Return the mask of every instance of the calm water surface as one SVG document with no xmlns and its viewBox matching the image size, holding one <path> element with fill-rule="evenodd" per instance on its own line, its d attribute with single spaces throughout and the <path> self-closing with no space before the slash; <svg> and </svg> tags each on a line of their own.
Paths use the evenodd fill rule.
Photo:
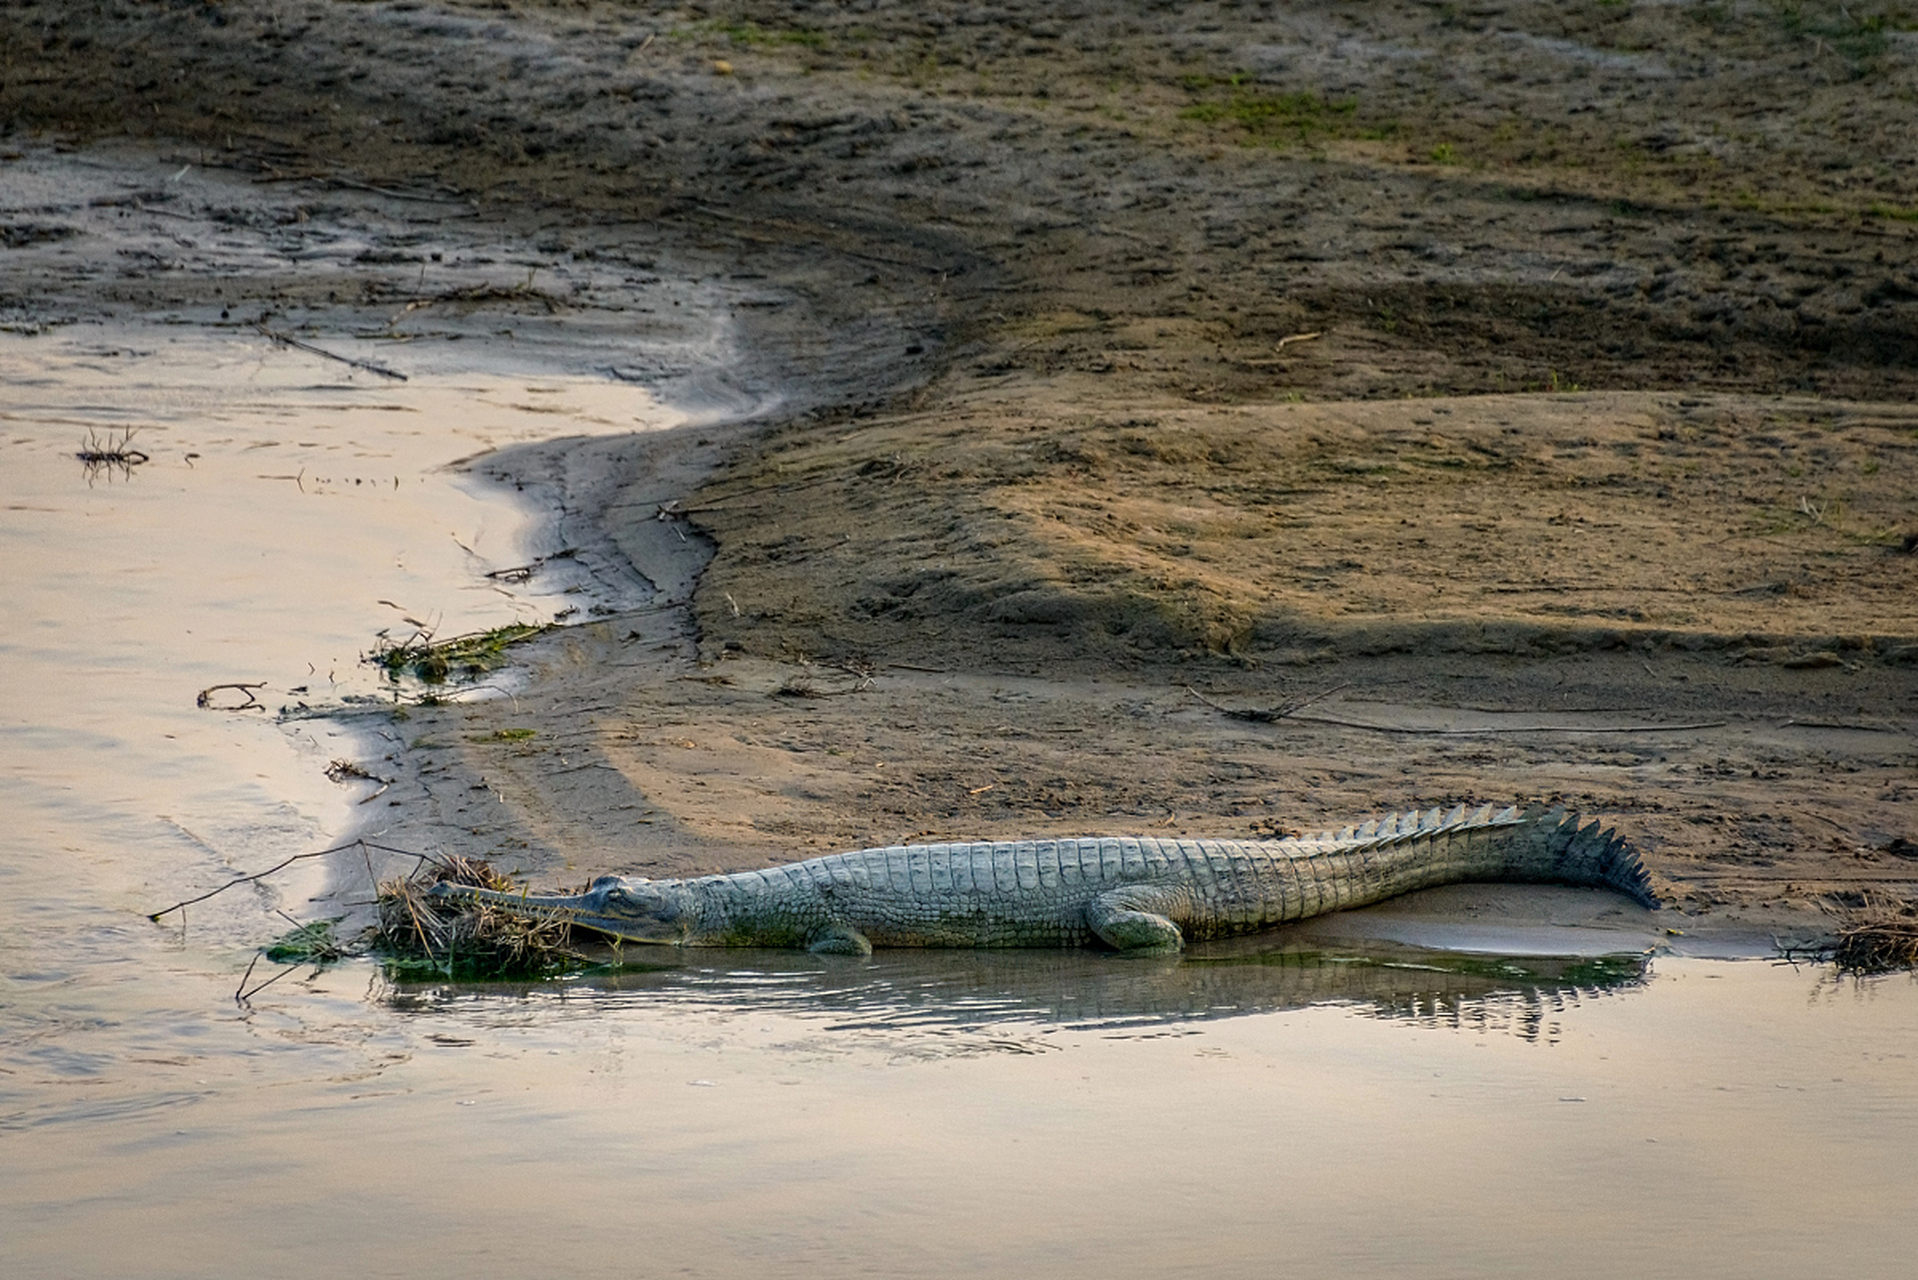
<svg viewBox="0 0 1918 1280">
<path fill-rule="evenodd" d="M 443 472 L 443 463 L 508 440 L 662 425 L 670 418 L 635 389 L 590 379 L 439 370 L 393 386 L 251 340 L 154 331 L 8 340 L 0 348 L 0 543 L 11 607 L 0 650 L 0 1276 L 347 1274 L 1258 1276 L 1906 1276 L 1918 1251 L 1918 983 L 1838 983 L 1819 970 L 1668 955 L 1550 960 L 1259 940 L 1167 962 L 1075 955 L 881 955 L 868 962 L 742 951 L 529 988 L 399 987 L 360 962 L 288 977 L 240 1008 L 231 998 L 250 957 L 314 887 L 295 878 L 217 899 L 162 928 L 142 913 L 346 831 L 370 786 L 327 783 L 321 768 L 357 744 L 328 723 L 198 710 L 194 694 L 219 682 L 264 681 L 272 703 L 377 691 L 356 657 L 378 630 L 408 616 L 456 631 L 553 614 L 568 601 L 560 578 L 502 595 L 483 574 L 543 549 L 525 514 Z M 128 474 L 85 474 L 72 454 L 88 432 L 130 425 L 152 460 Z"/>
</svg>

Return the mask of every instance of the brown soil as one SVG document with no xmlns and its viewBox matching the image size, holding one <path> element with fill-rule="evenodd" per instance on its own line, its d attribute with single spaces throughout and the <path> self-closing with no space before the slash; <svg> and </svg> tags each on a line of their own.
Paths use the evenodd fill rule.
<svg viewBox="0 0 1918 1280">
<path fill-rule="evenodd" d="M 878 840 L 1129 828 L 1245 835 L 1460 799 L 1558 798 L 1619 822 L 1694 921 L 1804 931 L 1865 892 L 1911 895 L 1918 620 L 1918 10 L 1890 5 L 904 4 L 349 4 L 294 0 L 180 4 L 18 0 L 0 13 L 0 112 L 21 155 L 45 145 L 138 147 L 254 177 L 289 220 L 351 224 L 369 202 L 411 201 L 438 234 L 512 238 L 522 265 L 564 276 L 657 270 L 721 281 L 734 299 L 733 422 L 648 446 L 524 451 L 486 469 L 560 492 L 572 529 L 595 529 L 662 589 L 658 609 L 570 630 L 532 649 L 533 681 L 515 700 L 414 712 L 394 833 L 479 852 L 513 849 L 530 872 L 720 870 Z M 320 332 L 385 316 L 430 268 L 397 233 L 337 268 L 269 264 L 213 278 L 149 261 L 89 259 L 72 210 L 7 202 L 0 308 L 19 327 L 102 313 L 256 306 Z M 606 321 L 616 301 L 583 285 L 559 305 Z"/>
</svg>

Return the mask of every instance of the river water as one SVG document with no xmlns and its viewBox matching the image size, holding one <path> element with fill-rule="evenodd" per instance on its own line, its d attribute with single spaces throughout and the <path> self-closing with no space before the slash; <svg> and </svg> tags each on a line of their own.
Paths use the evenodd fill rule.
<svg viewBox="0 0 1918 1280">
<path fill-rule="evenodd" d="M 515 585 L 485 575 L 555 549 L 534 514 L 445 464 L 512 441 L 666 427 L 675 415 L 627 383 L 485 355 L 419 366 L 404 384 L 234 331 L 158 326 L 0 339 L 0 555 L 10 589 L 0 668 L 0 1274 L 10 1277 L 496 1274 L 1210 1276 L 1904 1276 L 1918 1250 L 1918 983 L 1839 981 L 1822 969 L 1614 947 L 1573 930 L 1545 936 L 1561 959 L 1516 956 L 1509 937 L 1451 937 L 1450 952 L 1282 934 L 1162 962 L 1047 954 L 879 955 L 867 961 L 750 952 L 658 957 L 657 965 L 531 987 L 405 987 L 361 961 L 291 975 L 241 1005 L 233 997 L 250 960 L 318 886 L 293 872 L 153 924 L 144 915 L 198 888 L 324 845 L 364 820 L 374 783 L 327 781 L 326 762 L 356 756 L 356 733 L 324 719 L 275 720 L 278 708 L 379 696 L 378 675 L 357 660 L 379 634 L 543 621 L 592 597 L 561 570 Z M 73 454 L 112 437 L 148 460 L 87 468 Z M 384 360 L 373 344 L 335 343 L 345 354 Z"/>
</svg>

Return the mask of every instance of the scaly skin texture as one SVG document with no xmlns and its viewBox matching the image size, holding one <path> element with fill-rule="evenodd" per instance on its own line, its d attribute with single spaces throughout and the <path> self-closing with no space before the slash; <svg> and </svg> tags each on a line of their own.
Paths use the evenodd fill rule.
<svg viewBox="0 0 1918 1280">
<path fill-rule="evenodd" d="M 662 881 L 603 876 L 580 895 L 519 895 L 451 885 L 436 886 L 434 895 L 539 917 L 558 918 L 629 941 L 695 946 L 803 947 L 821 953 L 868 954 L 873 947 L 1069 947 L 1098 942 L 1123 951 L 1176 951 L 1186 940 L 1229 936 L 1371 903 L 1423 888 L 1465 881 L 1522 881 L 1610 887 L 1650 908 L 1659 906 L 1636 854 L 1623 840 L 1594 822 L 1582 828 L 1562 810 L 1464 809 L 1407 812 L 1353 828 L 1273 841 L 1187 840 L 1117 837 L 898 846 L 838 854 L 759 871 Z"/>
</svg>

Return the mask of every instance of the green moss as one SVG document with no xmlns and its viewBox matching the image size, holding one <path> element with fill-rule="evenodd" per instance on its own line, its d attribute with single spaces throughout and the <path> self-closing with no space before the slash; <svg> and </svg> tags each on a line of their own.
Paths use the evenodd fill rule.
<svg viewBox="0 0 1918 1280">
<path fill-rule="evenodd" d="M 1854 74 L 1862 74 L 1867 63 L 1884 55 L 1889 47 L 1888 30 L 1902 30 L 1903 24 L 1894 15 L 1880 14 L 1855 19 L 1844 6 L 1835 6 L 1836 11 L 1815 16 L 1808 11 L 1813 7 L 1796 0 L 1786 0 L 1778 6 L 1778 21 L 1788 35 L 1803 41 L 1830 48 L 1851 63 Z"/>
<path fill-rule="evenodd" d="M 537 731 L 533 729 L 516 727 L 500 729 L 488 734 L 471 735 L 470 740 L 476 742 L 517 742 L 529 740 L 536 736 Z"/>
<path fill-rule="evenodd" d="M 438 685 L 454 679 L 471 679 L 504 665 L 507 648 L 550 630 L 552 625 L 516 624 L 436 642 L 419 633 L 401 642 L 385 640 L 363 659 L 381 668 L 390 682 L 397 684 L 409 677 L 426 685 Z"/>
<path fill-rule="evenodd" d="M 262 951 L 267 960 L 280 964 L 329 963 L 342 959 L 346 952 L 333 933 L 333 928 L 344 916 L 300 924 L 277 939 Z"/>
<path fill-rule="evenodd" d="M 381 973 L 390 981 L 401 984 L 456 983 L 518 983 L 562 977 L 596 967 L 583 960 L 545 956 L 526 960 L 504 960 L 490 950 L 433 959 L 422 956 L 401 956 L 382 954 L 378 957 Z"/>
<path fill-rule="evenodd" d="M 1188 90 L 1206 97 L 1183 110 L 1182 118 L 1202 123 L 1235 126 L 1255 138 L 1276 143 L 1289 141 L 1308 142 L 1318 136 L 1342 136 L 1358 134 L 1354 121 L 1358 105 L 1356 99 L 1329 100 L 1311 92 L 1269 94 L 1245 87 L 1243 75 L 1219 80 L 1204 76 L 1187 76 L 1183 81 Z"/>
<path fill-rule="evenodd" d="M 715 21 L 689 29 L 726 37 L 737 47 L 754 47 L 774 45 L 787 45 L 819 49 L 827 43 L 827 35 L 822 31 L 804 28 L 769 29 L 752 22 L 738 21 Z"/>
</svg>

